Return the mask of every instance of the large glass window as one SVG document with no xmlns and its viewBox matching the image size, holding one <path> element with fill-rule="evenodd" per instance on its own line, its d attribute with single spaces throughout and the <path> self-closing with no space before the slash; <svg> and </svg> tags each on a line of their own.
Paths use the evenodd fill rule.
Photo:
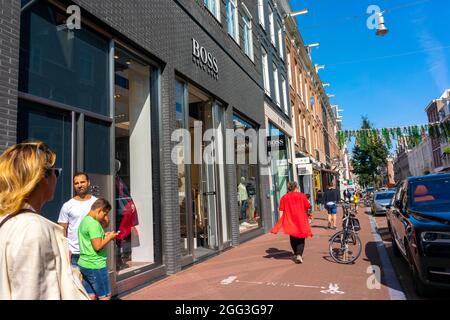
<svg viewBox="0 0 450 320">
<path fill-rule="evenodd" d="M 72 186 L 71 177 L 72 174 L 71 169 L 72 150 L 71 135 L 72 131 L 71 118 L 71 113 L 53 110 L 44 106 L 22 101 L 19 101 L 18 118 L 18 136 L 17 141 L 22 142 L 28 140 L 39 140 L 45 142 L 57 154 L 55 167 L 63 168 L 62 174 L 58 179 L 53 200 L 45 205 L 42 211 L 42 215 L 56 223 L 57 221 L 61 205 L 71 197 L 71 190 Z"/>
<path fill-rule="evenodd" d="M 66 26 L 67 14 L 47 5 L 44 1 L 37 1 L 31 8 L 24 11 L 21 16 L 20 61 L 19 91 L 31 94 L 104 115 L 109 116 L 109 44 L 107 39 L 103 39 L 92 32 L 85 26 L 78 30 L 69 30 Z"/>
<path fill-rule="evenodd" d="M 237 0 L 227 0 L 226 10 L 227 14 L 227 24 L 228 32 L 239 44 L 239 31 L 238 33 L 239 28 L 238 19 Z"/>
<path fill-rule="evenodd" d="M 249 17 L 244 15 L 242 18 L 243 22 L 243 36 L 244 52 L 245 52 L 247 56 L 249 56 L 252 61 L 253 59 L 253 46 L 252 25 L 252 21 Z"/>
<path fill-rule="evenodd" d="M 256 134 L 256 128 L 250 123 L 235 115 L 233 119 L 235 134 L 235 148 L 236 170 L 238 202 L 239 228 L 241 233 L 258 228 L 262 226 L 259 187 L 259 175 L 257 163 L 252 161 L 251 152 L 257 152 L 255 140 Z"/>
<path fill-rule="evenodd" d="M 117 269 L 120 275 L 133 275 L 132 271 L 155 262 L 154 243 L 154 229 L 152 203 L 152 173 L 151 123 L 150 84 L 150 66 L 124 50 L 116 47 L 115 54 L 115 110 L 114 114 L 115 122 L 115 164 L 116 210 L 116 229 L 121 231 L 117 238 L 116 255 Z"/>
<path fill-rule="evenodd" d="M 290 161 L 290 150 L 289 137 L 282 131 L 270 122 L 269 123 L 269 133 L 271 145 L 277 145 L 277 148 L 271 148 L 270 152 L 272 176 L 272 188 L 274 196 L 274 202 L 275 208 L 274 217 L 274 221 L 278 221 L 278 212 L 279 202 L 282 196 L 287 193 L 287 185 L 288 181 L 292 180 L 292 165 Z M 278 143 L 273 143 L 275 141 Z"/>
<path fill-rule="evenodd" d="M 110 124 L 95 119 L 85 118 L 84 141 L 84 169 L 86 172 L 99 174 L 110 175 Z"/>
<path fill-rule="evenodd" d="M 178 197 L 179 201 L 180 223 L 181 254 L 184 256 L 189 254 L 188 227 L 189 223 L 187 206 L 188 202 L 186 192 L 186 174 L 185 153 L 188 149 L 187 141 L 183 141 L 184 145 L 177 144 L 175 151 L 178 165 Z M 185 86 L 183 82 L 176 81 L 176 123 L 175 128 L 181 130 L 185 128 L 185 115 L 184 110 L 186 109 Z M 189 137 L 183 137 L 184 140 Z"/>
</svg>

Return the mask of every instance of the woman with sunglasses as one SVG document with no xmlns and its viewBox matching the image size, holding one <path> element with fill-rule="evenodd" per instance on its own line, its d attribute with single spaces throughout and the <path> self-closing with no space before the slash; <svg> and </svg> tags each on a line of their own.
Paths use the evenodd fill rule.
<svg viewBox="0 0 450 320">
<path fill-rule="evenodd" d="M 77 270 L 72 270 L 68 254 L 68 244 L 63 232 L 63 228 L 40 215 L 41 210 L 45 203 L 53 199 L 57 178 L 61 172 L 61 168 L 55 168 L 56 154 L 43 142 L 38 141 L 17 144 L 6 150 L 0 157 L 0 300 L 28 299 L 32 300 L 45 299 L 90 299 L 82 285 Z"/>
</svg>

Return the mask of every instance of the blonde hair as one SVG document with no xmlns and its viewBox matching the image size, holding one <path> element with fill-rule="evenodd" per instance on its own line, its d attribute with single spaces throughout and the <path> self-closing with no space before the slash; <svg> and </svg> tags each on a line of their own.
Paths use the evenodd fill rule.
<svg viewBox="0 0 450 320">
<path fill-rule="evenodd" d="M 44 142 L 38 141 L 31 141 L 14 145 L 6 150 L 0 157 L 0 216 L 7 214 L 15 214 L 23 207 L 24 203 L 37 186 L 40 181 L 48 174 L 48 170 L 54 166 L 56 159 L 56 154 Z"/>
</svg>

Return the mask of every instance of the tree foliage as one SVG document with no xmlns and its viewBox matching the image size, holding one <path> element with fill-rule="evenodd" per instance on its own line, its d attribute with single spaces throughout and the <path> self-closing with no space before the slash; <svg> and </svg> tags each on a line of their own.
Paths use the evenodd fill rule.
<svg viewBox="0 0 450 320">
<path fill-rule="evenodd" d="M 384 143 L 379 139 L 372 139 L 364 144 L 355 146 L 353 150 L 352 159 L 353 172 L 359 176 L 359 184 L 365 187 L 370 185 L 379 186 L 381 182 L 381 170 L 386 167 L 386 161 L 388 154 L 388 150 Z M 362 129 L 372 129 L 373 126 L 367 117 L 362 117 Z"/>
</svg>

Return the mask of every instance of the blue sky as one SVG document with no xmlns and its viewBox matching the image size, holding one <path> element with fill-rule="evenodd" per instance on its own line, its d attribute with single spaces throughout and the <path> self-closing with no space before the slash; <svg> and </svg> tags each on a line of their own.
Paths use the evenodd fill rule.
<svg viewBox="0 0 450 320">
<path fill-rule="evenodd" d="M 440 96 L 446 88 L 450 88 L 450 1 L 445 0 L 290 0 L 293 11 L 308 8 L 309 14 L 296 17 L 298 26 L 305 43 L 320 42 L 320 48 L 312 48 L 312 63 L 327 65 L 318 73 L 322 81 L 332 83 L 325 91 L 337 95 L 329 100 L 333 104 L 338 104 L 343 110 L 343 129 L 356 129 L 360 127 L 362 115 L 367 115 L 372 123 L 378 128 L 427 123 L 427 116 L 424 110 L 429 103 Z M 375 30 L 369 30 L 365 24 L 370 14 L 366 13 L 368 5 L 377 4 L 385 13 L 385 23 L 390 32 L 384 37 L 375 37 Z"/>
</svg>

